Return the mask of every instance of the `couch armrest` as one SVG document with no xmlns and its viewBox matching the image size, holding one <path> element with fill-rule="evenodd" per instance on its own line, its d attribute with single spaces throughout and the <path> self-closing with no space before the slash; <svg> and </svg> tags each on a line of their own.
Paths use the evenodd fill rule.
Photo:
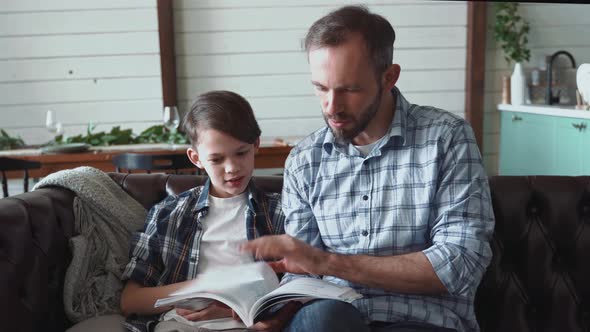
<svg viewBox="0 0 590 332">
<path fill-rule="evenodd" d="M 74 219 L 72 207 L 74 195 L 71 191 L 59 188 L 44 188 L 36 191 L 14 196 L 0 200 L 0 313 L 3 331 L 63 331 L 69 324 L 65 316 L 63 305 L 63 280 L 71 256 L 69 250 L 68 242 L 74 231 Z"/>
</svg>

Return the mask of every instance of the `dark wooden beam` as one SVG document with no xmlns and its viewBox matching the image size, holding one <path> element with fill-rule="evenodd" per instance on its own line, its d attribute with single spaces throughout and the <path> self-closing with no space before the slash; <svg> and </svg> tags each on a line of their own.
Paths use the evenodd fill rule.
<svg viewBox="0 0 590 332">
<path fill-rule="evenodd" d="M 173 10 L 172 0 L 157 0 L 158 27 L 159 33 L 160 60 L 161 68 L 161 75 L 163 98 L 163 106 L 177 106 L 177 82 L 175 56 L 174 31 Z"/>
<path fill-rule="evenodd" d="M 469 1 L 467 12 L 467 38 L 466 85 L 465 108 L 466 118 L 473 128 L 477 142 L 483 155 L 483 132 L 484 110 L 484 90 L 485 68 L 486 24 L 487 12 L 487 5 L 485 1 Z"/>
</svg>

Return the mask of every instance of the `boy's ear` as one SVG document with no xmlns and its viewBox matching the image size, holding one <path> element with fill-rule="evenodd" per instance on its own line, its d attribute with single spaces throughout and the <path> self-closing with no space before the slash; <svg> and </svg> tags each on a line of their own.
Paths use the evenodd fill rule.
<svg viewBox="0 0 590 332">
<path fill-rule="evenodd" d="M 191 147 L 187 149 L 187 155 L 190 161 L 196 166 L 200 169 L 202 169 L 204 168 L 199 158 L 198 152 Z"/>
<path fill-rule="evenodd" d="M 254 143 L 254 148 L 257 149 L 260 147 L 260 136 L 259 139 L 258 137 Z"/>
</svg>

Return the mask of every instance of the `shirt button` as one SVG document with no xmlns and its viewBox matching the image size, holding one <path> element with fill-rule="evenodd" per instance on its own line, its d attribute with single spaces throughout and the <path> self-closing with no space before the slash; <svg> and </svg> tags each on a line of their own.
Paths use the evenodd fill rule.
<svg viewBox="0 0 590 332">
<path fill-rule="evenodd" d="M 196 257 L 195 256 L 191 256 L 190 259 L 189 259 L 191 263 L 195 263 L 196 261 Z"/>
<path fill-rule="evenodd" d="M 361 234 L 366 237 L 368 235 L 368 231 L 367 230 L 363 230 Z"/>
<path fill-rule="evenodd" d="M 364 199 L 362 200 L 366 200 L 364 201 L 368 200 L 369 197 L 366 195 L 365 194 L 362 198 Z"/>
</svg>

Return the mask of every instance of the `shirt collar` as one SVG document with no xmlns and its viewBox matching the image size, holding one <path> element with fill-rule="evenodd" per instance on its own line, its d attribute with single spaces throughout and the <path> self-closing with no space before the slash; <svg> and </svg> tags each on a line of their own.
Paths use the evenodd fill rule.
<svg viewBox="0 0 590 332">
<path fill-rule="evenodd" d="M 260 200 L 260 192 L 257 188 L 255 184 L 251 179 L 248 186 L 247 191 L 248 189 L 248 207 L 251 212 L 255 212 L 255 207 L 257 207 Z"/>
<path fill-rule="evenodd" d="M 392 137 L 401 137 L 402 144 L 405 144 L 405 139 L 407 119 L 408 112 L 410 104 L 401 93 L 397 87 L 394 87 L 391 91 L 395 98 L 396 102 L 394 117 L 390 126 L 389 130 L 386 134 L 388 143 L 392 142 Z"/>
<path fill-rule="evenodd" d="M 401 137 L 402 141 L 402 144 L 405 144 L 405 134 L 408 110 L 411 104 L 406 100 L 397 87 L 394 87 L 391 91 L 395 98 L 395 113 L 389 129 L 384 136 L 387 136 L 385 145 L 390 144 L 393 140 L 394 137 Z M 358 152 L 350 142 L 347 146 L 341 143 L 337 142 L 333 134 L 328 125 L 325 126 L 326 134 L 322 145 L 327 153 L 331 153 L 334 148 L 340 149 L 354 153 Z"/>
<path fill-rule="evenodd" d="M 208 209 L 209 205 L 208 195 L 209 195 L 210 184 L 210 180 L 208 177 L 201 191 L 199 193 L 198 191 L 197 203 L 193 208 L 192 210 L 193 214 L 202 211 L 200 210 Z"/>
</svg>

